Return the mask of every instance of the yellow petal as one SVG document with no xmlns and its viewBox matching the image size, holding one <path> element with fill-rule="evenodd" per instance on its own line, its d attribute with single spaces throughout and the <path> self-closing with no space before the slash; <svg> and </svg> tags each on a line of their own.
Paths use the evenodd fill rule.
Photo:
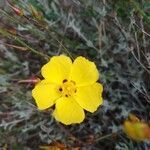
<svg viewBox="0 0 150 150">
<path fill-rule="evenodd" d="M 37 105 L 40 110 L 46 109 L 52 106 L 55 102 L 55 100 L 59 98 L 60 96 L 60 94 L 58 90 L 59 86 L 55 84 L 49 83 L 49 81 L 43 80 L 39 83 L 38 83 L 32 91 L 32 95 L 34 98 Z"/>
<path fill-rule="evenodd" d="M 61 56 L 56 56 L 52 57 L 48 63 L 43 66 L 41 70 L 42 74 L 43 77 L 47 80 L 48 80 L 53 83 L 60 83 L 58 84 L 63 83 L 61 82 L 65 79 L 68 79 L 70 72 L 72 64 L 72 62 L 70 58 L 64 55 L 59 55 Z"/>
<path fill-rule="evenodd" d="M 145 139 L 150 140 L 150 125 L 148 124 L 147 123 L 144 129 L 144 135 Z"/>
<path fill-rule="evenodd" d="M 74 97 L 75 99 L 81 107 L 88 111 L 92 112 L 96 111 L 99 106 L 101 105 L 103 101 L 102 97 L 102 93 L 103 89 L 102 85 L 98 83 L 94 83 L 93 85 L 87 86 L 78 87 L 77 90 L 77 91 Z"/>
<path fill-rule="evenodd" d="M 133 122 L 126 120 L 124 123 L 124 130 L 127 135 L 134 140 L 141 141 L 150 139 L 150 129 L 149 125 L 143 122 Z"/>
<path fill-rule="evenodd" d="M 128 117 L 130 121 L 134 123 L 139 122 L 140 122 L 140 119 L 133 114 L 129 114 L 129 117 Z"/>
<path fill-rule="evenodd" d="M 75 123 L 80 123 L 84 120 L 85 116 L 84 111 L 77 103 L 73 98 L 71 98 L 67 97 L 69 98 L 59 98 L 61 99 L 57 100 L 56 105 L 56 109 L 54 111 L 53 116 L 54 116 L 56 120 L 66 125 L 72 124 Z"/>
<path fill-rule="evenodd" d="M 75 81 L 78 86 L 82 86 L 89 85 L 94 83 L 98 80 L 99 76 L 99 74 L 95 64 L 92 62 L 83 57 L 79 56 L 81 57 L 77 57 L 74 62 L 71 70 L 70 80 L 71 80 Z"/>
<path fill-rule="evenodd" d="M 134 127 L 132 123 L 128 121 L 125 121 L 124 124 L 124 130 L 127 135 L 133 139 L 137 139 L 137 137 Z"/>
</svg>

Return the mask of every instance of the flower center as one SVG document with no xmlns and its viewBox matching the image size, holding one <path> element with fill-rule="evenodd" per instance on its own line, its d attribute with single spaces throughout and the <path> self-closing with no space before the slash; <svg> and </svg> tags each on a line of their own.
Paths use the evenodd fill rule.
<svg viewBox="0 0 150 150">
<path fill-rule="evenodd" d="M 59 92 L 61 92 L 63 97 L 69 97 L 76 93 L 76 89 L 75 82 L 73 81 L 69 81 L 65 79 L 64 79 L 62 84 L 59 88 Z"/>
</svg>

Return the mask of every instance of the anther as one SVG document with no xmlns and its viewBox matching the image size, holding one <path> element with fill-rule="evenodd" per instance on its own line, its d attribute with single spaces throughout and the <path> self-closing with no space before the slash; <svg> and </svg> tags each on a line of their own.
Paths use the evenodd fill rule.
<svg viewBox="0 0 150 150">
<path fill-rule="evenodd" d="M 65 96 L 66 97 L 68 97 L 67 93 Z"/>
<path fill-rule="evenodd" d="M 64 79 L 63 82 L 64 83 L 68 81 L 67 79 Z"/>
<path fill-rule="evenodd" d="M 59 90 L 61 93 L 63 89 L 60 87 Z"/>
</svg>

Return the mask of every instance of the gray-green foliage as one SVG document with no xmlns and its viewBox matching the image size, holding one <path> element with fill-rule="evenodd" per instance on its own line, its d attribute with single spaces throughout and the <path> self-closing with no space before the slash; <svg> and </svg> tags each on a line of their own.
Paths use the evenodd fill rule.
<svg viewBox="0 0 150 150">
<path fill-rule="evenodd" d="M 71 147 L 76 146 L 76 139 L 71 138 L 72 135 L 81 140 L 86 141 L 91 134 L 96 138 L 121 130 L 123 122 L 130 112 L 135 114 L 145 120 L 149 120 L 150 115 L 149 112 L 150 107 L 149 104 L 150 100 L 149 95 L 150 85 L 147 80 L 149 79 L 149 65 L 148 60 L 149 54 L 148 50 L 149 46 L 149 34 L 147 33 L 149 18 L 148 12 L 149 6 L 149 1 L 121 1 L 76 0 L 29 0 L 23 1 L 14 0 L 13 3 L 24 9 L 27 16 L 32 17 L 29 8 L 29 4 L 32 4 L 37 10 L 42 12 L 45 23 L 49 28 L 49 32 L 37 25 L 32 21 L 26 21 L 21 17 L 13 16 L 17 22 L 10 22 L 9 18 L 2 13 L 0 14 L 5 24 L 15 27 L 28 45 L 41 52 L 50 56 L 57 55 L 62 53 L 69 54 L 74 58 L 79 55 L 85 56 L 96 63 L 100 73 L 100 81 L 104 86 L 104 94 L 103 92 L 104 101 L 103 105 L 94 114 L 86 113 L 86 118 L 84 122 L 79 125 L 65 127 L 56 122 L 50 115 L 51 110 L 42 112 L 38 111 L 32 98 L 31 93 L 33 86 L 29 84 L 18 84 L 17 81 L 28 78 L 32 76 L 40 76 L 39 72 L 41 67 L 46 61 L 39 56 L 29 51 L 20 51 L 9 47 L 4 43 L 11 43 L 22 46 L 12 38 L 1 37 L 6 40 L 0 40 L 0 51 L 2 54 L 0 65 L 0 94 L 2 95 L 0 98 L 0 135 L 0 147 L 6 143 L 11 147 L 28 148 L 36 148 L 40 145 L 53 143 L 56 141 L 60 141 Z M 119 134 L 117 138 L 112 137 L 98 142 L 82 147 L 90 149 L 115 149 L 119 150 L 128 149 L 147 149 L 150 145 L 148 142 L 139 143 L 133 142 L 129 145 L 129 141 L 124 134 Z M 5 10 L 9 14 L 8 5 Z M 68 51 L 63 47 L 65 46 Z"/>
</svg>

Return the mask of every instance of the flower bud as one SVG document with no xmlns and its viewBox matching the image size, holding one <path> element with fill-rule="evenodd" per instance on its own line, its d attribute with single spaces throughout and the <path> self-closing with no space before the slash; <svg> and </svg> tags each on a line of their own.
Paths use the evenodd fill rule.
<svg viewBox="0 0 150 150">
<path fill-rule="evenodd" d="M 42 13 L 38 11 L 37 10 L 33 5 L 30 5 L 30 9 L 33 16 L 35 18 L 38 20 L 41 20 L 42 18 Z"/>
<path fill-rule="evenodd" d="M 18 83 L 27 83 L 36 84 L 40 82 L 41 80 L 40 79 L 36 77 L 34 77 L 24 80 L 19 80 Z"/>
<path fill-rule="evenodd" d="M 15 13 L 19 16 L 23 16 L 24 14 L 23 10 L 15 6 L 11 6 L 11 7 Z"/>
</svg>

